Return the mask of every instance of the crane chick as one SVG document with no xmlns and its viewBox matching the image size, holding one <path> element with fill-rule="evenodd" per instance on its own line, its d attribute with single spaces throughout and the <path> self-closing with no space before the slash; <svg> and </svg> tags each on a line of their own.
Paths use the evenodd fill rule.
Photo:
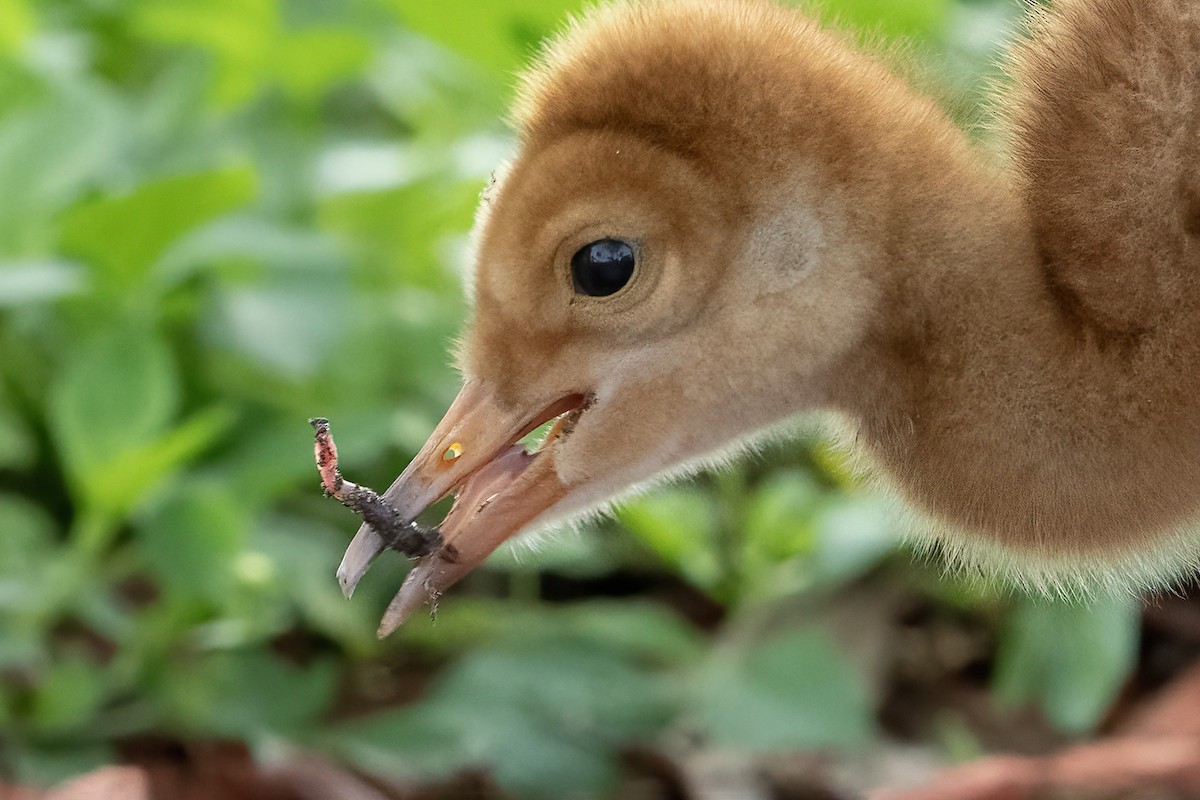
<svg viewBox="0 0 1200 800">
<path fill-rule="evenodd" d="M 1011 84 L 997 99 L 1009 145 L 1003 160 L 984 154 L 927 98 L 800 12 L 760 0 L 647 0 L 612 4 L 589 13 L 548 44 L 521 82 L 513 115 L 520 151 L 483 197 L 476 223 L 477 253 L 469 286 L 474 308 L 457 353 L 464 386 L 443 420 L 385 497 L 410 519 L 449 493 L 458 499 L 441 529 L 446 544 L 415 567 L 383 619 L 383 635 L 514 535 L 537 524 L 590 511 L 647 482 L 692 471 L 753 443 L 800 412 L 828 411 L 842 421 L 873 471 L 925 521 L 916 527 L 957 560 L 1041 586 L 1145 587 L 1172 580 L 1200 558 L 1200 536 L 1191 525 L 1200 510 L 1200 7 L 1190 0 L 1062 0 L 1034 15 L 1030 34 L 1009 57 Z M 384 543 L 364 525 L 347 551 L 338 576 L 349 593 Z M 548 420 L 557 420 L 539 450 L 528 454 L 517 440 Z"/>
</svg>

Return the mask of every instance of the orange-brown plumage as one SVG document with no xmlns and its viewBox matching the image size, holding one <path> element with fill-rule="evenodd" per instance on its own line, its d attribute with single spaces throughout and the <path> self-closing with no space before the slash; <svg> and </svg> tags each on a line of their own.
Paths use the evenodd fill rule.
<svg viewBox="0 0 1200 800">
<path fill-rule="evenodd" d="M 1200 11 L 1188 0 L 1064 0 L 1038 14 L 1030 36 L 1011 56 L 1012 85 L 999 96 L 1009 155 L 999 160 L 975 148 L 939 109 L 877 63 L 795 11 L 757 0 L 622 2 L 590 13 L 550 44 L 522 82 L 513 116 L 520 152 L 484 198 L 477 223 L 472 316 L 459 353 L 467 392 L 389 495 L 411 514 L 455 488 L 473 500 L 458 505 L 446 522 L 447 538 L 467 550 L 418 566 L 385 621 L 385 631 L 516 532 L 547 519 L 580 513 L 648 481 L 718 460 L 803 411 L 834 411 L 878 475 L 920 514 L 914 529 L 946 544 L 952 557 L 1044 585 L 1148 585 L 1177 576 L 1200 558 L 1200 537 L 1188 527 L 1200 514 L 1200 122 Z M 581 295 L 572 256 L 598 240 L 625 242 L 637 258 L 631 279 L 609 297 Z M 546 408 L 572 411 L 542 451 L 504 473 L 486 464 Z M 341 571 L 352 586 L 377 545 L 361 530 Z M 451 439 L 462 440 L 466 455 L 447 468 L 431 459 Z"/>
</svg>

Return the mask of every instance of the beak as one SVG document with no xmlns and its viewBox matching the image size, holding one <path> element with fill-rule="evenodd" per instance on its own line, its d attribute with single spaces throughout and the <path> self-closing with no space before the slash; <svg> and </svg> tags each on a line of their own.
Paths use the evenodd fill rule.
<svg viewBox="0 0 1200 800">
<path fill-rule="evenodd" d="M 554 469 L 553 445 L 566 436 L 586 406 L 586 394 L 571 393 L 549 403 L 533 415 L 498 404 L 495 395 L 480 381 L 467 382 L 423 448 L 383 496 L 409 522 L 431 505 L 453 493 L 456 499 L 440 530 L 444 545 L 415 564 L 384 616 L 378 633 L 381 638 L 395 630 L 419 607 L 438 596 L 564 496 L 567 491 Z M 351 541 L 336 575 L 348 598 L 365 572 L 387 545 L 381 536 L 364 523 Z M 555 417 L 557 421 L 536 453 L 528 453 L 518 440 Z"/>
</svg>

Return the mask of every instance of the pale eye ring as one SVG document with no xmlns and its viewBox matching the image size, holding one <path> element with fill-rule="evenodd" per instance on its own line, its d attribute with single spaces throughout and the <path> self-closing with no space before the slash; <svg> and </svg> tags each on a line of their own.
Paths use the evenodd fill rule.
<svg viewBox="0 0 1200 800">
<path fill-rule="evenodd" d="M 614 238 L 604 238 L 588 244 L 579 249 L 571 259 L 572 277 L 576 293 L 593 297 L 605 297 L 620 291 L 630 280 L 635 272 L 637 259 L 633 245 L 623 240 Z"/>
</svg>

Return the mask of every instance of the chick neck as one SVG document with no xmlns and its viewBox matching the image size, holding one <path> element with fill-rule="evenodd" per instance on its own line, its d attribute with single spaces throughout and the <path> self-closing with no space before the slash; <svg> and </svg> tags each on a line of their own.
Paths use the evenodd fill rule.
<svg viewBox="0 0 1200 800">
<path fill-rule="evenodd" d="M 1180 387 L 1163 358 L 1177 349 L 1166 336 L 1119 334 L 1092 324 L 1054 282 L 1039 249 L 1027 207 L 1009 177 L 957 138 L 933 137 L 917 159 L 906 148 L 879 147 L 871 181 L 874 228 L 863 228 L 867 252 L 878 254 L 871 274 L 879 281 L 879 306 L 861 342 L 824 375 L 828 403 L 851 420 L 856 450 L 872 461 L 881 477 L 924 516 L 914 527 L 944 544 L 951 559 L 1000 569 L 1033 583 L 1092 585 L 1115 574 L 1143 583 L 1155 583 L 1189 545 L 1177 532 L 1197 505 L 1197 491 L 1180 478 L 1200 454 L 1195 421 L 1169 399 Z"/>
</svg>

